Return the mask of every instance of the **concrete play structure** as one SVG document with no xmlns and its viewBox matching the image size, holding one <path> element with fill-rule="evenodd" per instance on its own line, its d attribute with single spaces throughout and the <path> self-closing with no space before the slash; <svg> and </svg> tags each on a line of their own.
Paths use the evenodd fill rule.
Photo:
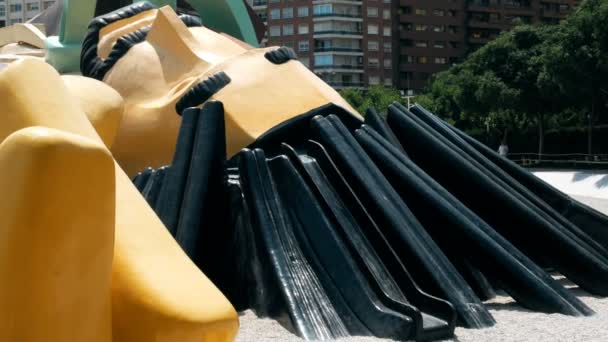
<svg viewBox="0 0 608 342">
<path fill-rule="evenodd" d="M 456 326 L 477 329 L 496 324 L 484 302 L 501 290 L 530 311 L 585 317 L 594 312 L 549 272 L 558 272 L 582 290 L 597 296 L 608 296 L 608 218 L 554 188 L 417 105 L 411 108 L 393 103 L 385 116 L 375 112 L 357 113 L 341 96 L 298 61 L 294 52 L 286 47 L 258 48 L 243 1 L 188 1 L 200 16 L 175 12 L 175 1 L 142 1 L 93 18 L 95 1 L 65 1 L 61 34 L 46 40 L 46 59 L 24 56 L 0 64 L 0 184 L 0 231 L 4 242 L 0 251 L 0 340 L 32 342 L 169 342 L 234 341 L 239 329 L 238 311 L 248 310 L 277 320 L 294 334 L 308 340 L 328 340 L 348 336 L 371 336 L 401 340 L 440 340 L 452 337 Z M 31 26 L 13 28 L 6 44 L 18 44 L 26 36 L 39 46 L 42 38 Z"/>
</svg>

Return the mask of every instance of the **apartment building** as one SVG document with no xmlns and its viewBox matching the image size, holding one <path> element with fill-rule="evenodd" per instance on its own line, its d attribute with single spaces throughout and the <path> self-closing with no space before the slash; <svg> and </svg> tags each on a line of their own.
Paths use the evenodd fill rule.
<svg viewBox="0 0 608 342">
<path fill-rule="evenodd" d="M 579 2 L 576 0 L 399 0 L 398 13 L 399 42 L 395 43 L 400 47 L 398 62 L 399 75 L 394 85 L 398 88 L 418 92 L 426 86 L 431 75 L 447 68 L 451 65 L 460 61 L 469 53 L 479 48 L 518 22 L 530 24 L 552 24 L 557 23 L 568 15 Z"/>
<path fill-rule="evenodd" d="M 17 23 L 25 22 L 32 18 L 39 13 L 54 4 L 56 0 L 0 0 L 0 27 L 8 26 Z"/>
<path fill-rule="evenodd" d="M 389 0 L 248 0 L 249 3 L 267 25 L 267 33 L 264 42 L 270 45 L 282 45 L 292 47 L 298 55 L 301 62 L 306 65 L 325 81 L 337 89 L 348 87 L 363 87 L 373 84 L 381 84 L 392 85 L 395 74 L 393 70 L 394 51 L 393 46 L 393 3 Z"/>
</svg>

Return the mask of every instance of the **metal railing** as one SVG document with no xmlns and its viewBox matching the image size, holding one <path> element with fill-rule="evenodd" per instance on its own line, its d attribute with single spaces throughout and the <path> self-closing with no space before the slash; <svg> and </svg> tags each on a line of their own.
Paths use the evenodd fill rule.
<svg viewBox="0 0 608 342">
<path fill-rule="evenodd" d="M 362 48 L 350 48 L 330 47 L 315 47 L 313 52 L 362 52 Z"/>
<path fill-rule="evenodd" d="M 327 34 L 332 34 L 351 35 L 362 35 L 362 31 L 360 30 L 345 31 L 343 30 L 326 30 L 324 31 L 314 31 L 314 35 Z"/>
<path fill-rule="evenodd" d="M 608 154 L 595 154 L 573 153 L 554 154 L 524 153 L 509 153 L 507 158 L 523 166 L 528 167 L 550 166 L 551 165 L 568 167 L 566 166 L 583 167 L 604 168 L 608 169 Z"/>
<path fill-rule="evenodd" d="M 333 12 L 329 13 L 317 13 L 313 14 L 313 17 L 319 17 L 317 18 L 328 17 L 335 17 L 354 18 L 362 18 L 362 13 L 346 13 Z"/>
<path fill-rule="evenodd" d="M 364 67 L 365 66 L 361 65 L 341 64 L 335 64 L 331 65 L 318 65 L 320 66 L 315 65 L 314 68 L 315 69 L 363 69 Z"/>
</svg>

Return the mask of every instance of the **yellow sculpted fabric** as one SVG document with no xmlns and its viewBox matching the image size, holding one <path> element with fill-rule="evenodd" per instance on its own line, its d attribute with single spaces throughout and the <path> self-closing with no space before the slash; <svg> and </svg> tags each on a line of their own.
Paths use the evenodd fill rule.
<svg viewBox="0 0 608 342">
<path fill-rule="evenodd" d="M 0 228 L 2 232 L 0 299 L 0 341 L 53 342 L 113 341 L 118 342 L 171 342 L 232 341 L 237 333 L 239 319 L 234 309 L 225 297 L 186 256 L 118 165 L 112 161 L 101 139 L 87 118 L 79 100 L 73 99 L 64 82 L 53 68 L 41 61 L 31 59 L 15 62 L 0 70 L 0 142 L 1 188 L 3 196 L 0 205 Z M 108 305 L 111 306 L 111 331 L 108 325 Z"/>
</svg>

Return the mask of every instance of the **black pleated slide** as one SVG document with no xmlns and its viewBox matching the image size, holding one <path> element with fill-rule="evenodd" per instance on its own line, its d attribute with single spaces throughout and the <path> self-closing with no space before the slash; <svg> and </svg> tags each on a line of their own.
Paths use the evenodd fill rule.
<svg viewBox="0 0 608 342">
<path fill-rule="evenodd" d="M 542 214 L 536 206 L 496 177 L 481 165 L 470 158 L 460 149 L 445 139 L 435 134 L 432 129 L 412 115 L 395 105 L 390 105 L 388 117 L 388 122 L 413 161 L 516 246 L 538 263 L 550 265 L 587 291 L 595 294 L 604 295 L 608 294 L 608 265 L 605 257 L 602 253 L 551 218 Z"/>
<path fill-rule="evenodd" d="M 383 171 L 387 178 L 398 191 L 417 217 L 421 219 L 427 229 L 444 250 L 449 250 L 454 258 L 463 258 L 487 275 L 499 281 L 505 291 L 521 304 L 532 310 L 552 313 L 557 312 L 575 316 L 590 314 L 591 310 L 559 284 L 548 274 L 534 263 L 462 203 L 377 133 L 366 126 L 354 133 L 358 140 Z"/>
<path fill-rule="evenodd" d="M 594 295 L 608 295 L 608 256 L 604 239 L 605 217 L 565 196 L 418 106 L 409 111 L 400 104 L 391 105 L 386 119 L 371 109 L 363 122 L 337 105 L 329 104 L 310 111 L 272 128 L 230 160 L 226 160 L 226 141 L 222 103 L 206 101 L 201 108 L 185 108 L 172 165 L 143 171 L 132 180 L 153 209 L 158 213 L 185 252 L 226 295 L 238 310 L 252 310 L 259 316 L 274 318 L 294 333 L 308 340 L 329 340 L 352 335 L 374 336 L 399 340 L 438 340 L 452 337 L 456 325 L 480 329 L 496 323 L 482 301 L 504 293 L 529 310 L 585 317 L 594 312 L 546 271 L 548 266 Z"/>
<path fill-rule="evenodd" d="M 330 115 L 326 118 L 318 116 L 311 121 L 320 143 L 324 145 L 332 158 L 341 170 L 348 182 L 352 185 L 368 211 L 383 228 L 383 230 L 404 264 L 413 274 L 422 289 L 446 299 L 455 307 L 459 319 L 466 327 L 481 327 L 494 325 L 494 320 L 468 285 L 414 216 L 374 163 L 366 154 L 346 128 L 336 116 Z"/>
<path fill-rule="evenodd" d="M 445 136 L 452 136 L 445 129 L 449 129 L 461 139 L 461 144 L 465 143 L 469 145 L 473 148 L 490 162 L 504 171 L 514 180 L 543 200 L 566 219 L 573 223 L 605 248 L 608 248 L 608 216 L 605 215 L 573 199 L 551 186 L 520 166 L 506 158 L 501 157 L 499 154 L 453 126 L 449 125 L 420 106 L 414 106 L 411 111 L 427 123 L 436 122 L 437 124 L 433 126 L 438 132 Z M 455 139 L 452 141 L 459 141 Z"/>
</svg>

